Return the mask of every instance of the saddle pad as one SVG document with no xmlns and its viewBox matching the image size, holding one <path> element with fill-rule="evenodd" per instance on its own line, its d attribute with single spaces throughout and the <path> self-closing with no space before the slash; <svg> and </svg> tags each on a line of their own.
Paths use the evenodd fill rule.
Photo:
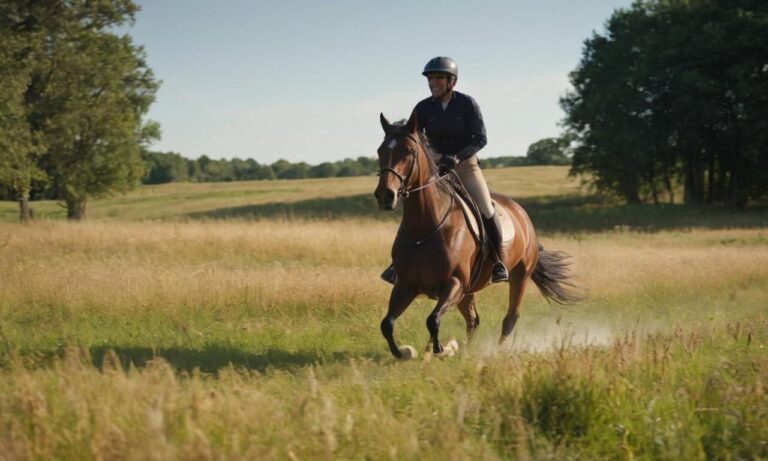
<svg viewBox="0 0 768 461">
<path fill-rule="evenodd" d="M 513 240 L 515 236 L 515 229 L 513 219 L 509 211 L 505 207 L 499 206 L 495 206 L 495 208 L 499 217 L 499 221 L 501 226 L 502 240 L 504 243 L 509 242 Z"/>
<path fill-rule="evenodd" d="M 499 206 L 494 202 L 494 207 L 499 217 L 499 221 L 501 226 L 502 240 L 505 243 L 513 240 L 515 236 L 515 229 L 512 217 L 509 212 L 505 207 Z M 469 206 L 460 196 L 458 201 L 462 207 L 468 224 L 474 236 L 478 239 L 479 229 L 477 221 Z"/>
</svg>

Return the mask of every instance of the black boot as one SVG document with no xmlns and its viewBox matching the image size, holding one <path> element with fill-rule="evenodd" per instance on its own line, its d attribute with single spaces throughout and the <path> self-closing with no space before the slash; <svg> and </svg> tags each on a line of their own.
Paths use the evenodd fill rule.
<svg viewBox="0 0 768 461">
<path fill-rule="evenodd" d="M 396 276 L 395 272 L 394 267 L 391 263 L 384 271 L 380 276 L 381 279 L 391 284 L 395 284 Z"/>
<path fill-rule="evenodd" d="M 508 273 L 502 261 L 503 253 L 503 248 L 500 224 L 495 210 L 493 216 L 490 218 L 483 217 L 483 222 L 491 249 L 493 253 L 492 256 L 495 260 L 491 270 L 492 274 L 492 283 L 504 282 L 508 280 Z"/>
</svg>

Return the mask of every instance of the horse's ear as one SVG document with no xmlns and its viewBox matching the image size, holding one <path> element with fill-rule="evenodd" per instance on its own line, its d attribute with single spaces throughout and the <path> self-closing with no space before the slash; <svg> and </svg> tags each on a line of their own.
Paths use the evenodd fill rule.
<svg viewBox="0 0 768 461">
<path fill-rule="evenodd" d="M 409 119 L 408 120 L 406 125 L 409 132 L 415 134 L 418 130 L 418 117 L 415 111 L 413 111 Z"/>
<path fill-rule="evenodd" d="M 392 131 L 392 126 L 391 124 L 381 112 L 380 115 L 380 122 L 384 131 L 386 135 L 389 135 Z"/>
</svg>

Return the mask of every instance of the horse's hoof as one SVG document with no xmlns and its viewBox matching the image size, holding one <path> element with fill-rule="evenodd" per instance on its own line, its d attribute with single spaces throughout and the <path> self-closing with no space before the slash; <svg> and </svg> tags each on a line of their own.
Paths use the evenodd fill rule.
<svg viewBox="0 0 768 461">
<path fill-rule="evenodd" d="M 443 347 L 443 351 L 435 356 L 442 358 L 452 357 L 458 354 L 459 348 L 458 343 L 456 339 L 452 339 Z"/>
<path fill-rule="evenodd" d="M 404 345 L 399 348 L 401 355 L 401 360 L 408 360 L 415 359 L 419 356 L 415 348 L 409 345 Z"/>
</svg>

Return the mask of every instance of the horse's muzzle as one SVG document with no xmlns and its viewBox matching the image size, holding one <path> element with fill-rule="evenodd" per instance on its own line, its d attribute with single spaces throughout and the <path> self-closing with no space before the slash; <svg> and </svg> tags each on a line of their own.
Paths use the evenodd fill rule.
<svg viewBox="0 0 768 461">
<path fill-rule="evenodd" d="M 390 211 L 394 210 L 397 200 L 397 194 L 394 190 L 387 188 L 380 188 L 382 187 L 376 189 L 374 193 L 380 211 Z"/>
</svg>

